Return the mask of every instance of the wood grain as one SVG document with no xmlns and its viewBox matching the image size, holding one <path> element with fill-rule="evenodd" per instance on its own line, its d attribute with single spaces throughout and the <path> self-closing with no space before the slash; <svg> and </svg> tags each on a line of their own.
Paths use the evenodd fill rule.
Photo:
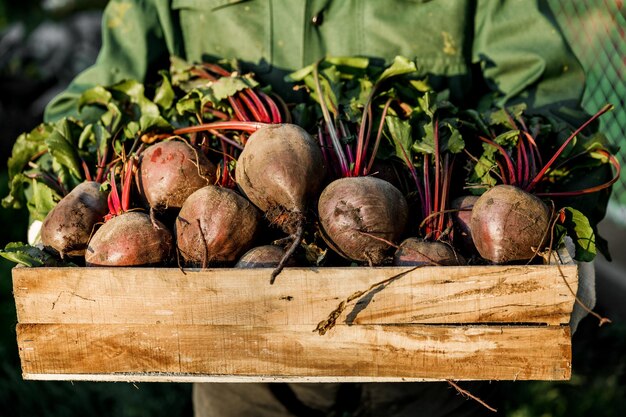
<svg viewBox="0 0 626 417">
<path fill-rule="evenodd" d="M 387 278 L 397 276 L 389 285 L 375 287 L 349 307 L 340 321 L 356 324 L 384 324 L 421 323 L 426 324 L 483 323 L 526 323 L 567 324 L 573 307 L 574 298 L 567 284 L 577 291 L 577 267 L 572 264 L 559 267 L 553 266 L 495 266 L 400 268 L 333 268 L 315 269 L 301 268 L 285 269 L 274 285 L 269 285 L 270 270 L 218 269 L 183 272 L 177 269 L 132 268 L 17 268 L 13 270 L 13 287 L 19 323 L 145 324 L 193 325 L 197 324 L 270 326 L 283 325 L 315 325 L 326 317 L 341 301 L 357 291 L 362 291 Z"/>
<path fill-rule="evenodd" d="M 568 326 L 443 326 L 421 325 L 338 325 L 324 337 L 312 332 L 310 326 L 296 325 L 255 327 L 236 325 L 153 325 L 51 324 L 19 324 L 17 330 L 24 379 L 58 379 L 54 375 L 82 375 L 84 379 L 102 377 L 106 380 L 161 380 L 176 381 L 223 380 L 287 380 L 291 377 L 307 377 L 311 380 L 395 380 L 412 379 L 561 380 L 570 378 L 571 368 L 570 334 Z"/>
</svg>

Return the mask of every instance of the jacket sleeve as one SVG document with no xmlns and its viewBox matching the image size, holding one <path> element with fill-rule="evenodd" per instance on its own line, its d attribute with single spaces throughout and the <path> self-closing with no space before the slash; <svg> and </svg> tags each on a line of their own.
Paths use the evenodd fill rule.
<svg viewBox="0 0 626 417">
<path fill-rule="evenodd" d="M 568 121 L 576 123 L 584 114 L 576 111 L 581 109 L 580 104 L 585 85 L 585 79 L 583 69 L 562 36 L 546 2 L 539 0 L 478 0 L 475 18 L 475 31 L 472 48 L 472 61 L 481 67 L 483 76 L 491 91 L 491 96 L 484 98 L 498 105 L 508 105 L 524 101 L 531 110 L 548 111 L 564 120 L 573 115 Z"/>
<path fill-rule="evenodd" d="M 102 21 L 102 46 L 95 64 L 78 75 L 66 89 L 52 100 L 45 109 L 44 120 L 50 122 L 64 117 L 77 115 L 77 101 L 82 92 L 96 85 L 109 85 L 125 79 L 131 78 L 143 81 L 151 65 L 159 60 L 166 59 L 169 54 L 167 49 L 172 47 L 168 31 L 163 29 L 171 24 L 167 1 L 136 0 L 132 1 L 111 0 L 105 8 Z"/>
</svg>

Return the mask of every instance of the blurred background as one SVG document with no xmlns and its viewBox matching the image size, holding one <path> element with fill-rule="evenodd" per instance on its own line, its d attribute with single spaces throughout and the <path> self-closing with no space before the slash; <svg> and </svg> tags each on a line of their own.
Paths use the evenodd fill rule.
<svg viewBox="0 0 626 417">
<path fill-rule="evenodd" d="M 107 0 L 0 0 L 0 196 L 7 194 L 6 162 L 16 137 L 40 123 L 45 104 L 66 86 L 76 74 L 94 61 L 100 46 L 100 17 Z M 600 256 L 596 262 L 598 303 L 595 310 L 614 322 L 599 329 L 596 319 L 589 317 L 583 320 L 573 339 L 573 378 L 567 382 L 501 382 L 502 405 L 498 414 L 516 417 L 543 416 L 623 416 L 626 409 L 626 250 L 626 180 L 624 175 L 615 185 L 607 216 L 600 226 L 601 233 L 609 242 L 614 261 L 608 262 Z M 191 416 L 191 386 L 187 384 L 156 384 L 39 382 L 22 380 L 15 334 L 16 315 L 11 288 L 11 263 L 0 259 L 0 417 L 17 416 L 110 416 L 123 417 L 156 416 Z M 622 166 L 626 165 L 626 14 L 622 0 L 548 0 L 565 36 L 587 72 L 588 82 L 583 104 L 589 113 L 594 113 L 606 103 L 613 103 L 615 110 L 602 117 L 602 129 L 614 144 L 622 147 L 618 156 Z M 0 247 L 11 241 L 24 241 L 27 224 L 26 213 L 0 209 Z"/>
</svg>

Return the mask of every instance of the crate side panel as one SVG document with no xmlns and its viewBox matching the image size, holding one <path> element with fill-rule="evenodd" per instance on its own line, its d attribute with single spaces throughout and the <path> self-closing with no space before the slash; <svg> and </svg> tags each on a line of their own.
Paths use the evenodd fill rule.
<svg viewBox="0 0 626 417">
<path fill-rule="evenodd" d="M 18 343 L 24 377 L 31 375 L 96 374 L 118 374 L 211 375 L 215 376 L 302 377 L 372 378 L 396 377 L 401 378 L 501 380 L 561 380 L 570 378 L 571 362 L 570 332 L 568 326 L 500 326 L 338 325 L 324 336 L 312 332 L 312 327 L 299 325 L 272 327 L 195 325 L 100 325 L 18 324 Z"/>
<path fill-rule="evenodd" d="M 560 267 L 550 266 L 383 268 L 330 268 L 318 269 L 294 268 L 283 271 L 274 285 L 268 285 L 270 270 L 225 269 L 182 272 L 178 269 L 132 268 L 17 268 L 13 270 L 14 294 L 20 323 L 163 324 L 266 325 L 311 325 L 323 320 L 340 302 L 356 292 L 373 288 L 349 305 L 342 320 L 350 323 L 369 324 L 402 323 L 533 323 L 568 324 L 577 285 L 577 268 L 569 265 Z M 374 285 L 388 279 L 385 285 Z"/>
</svg>

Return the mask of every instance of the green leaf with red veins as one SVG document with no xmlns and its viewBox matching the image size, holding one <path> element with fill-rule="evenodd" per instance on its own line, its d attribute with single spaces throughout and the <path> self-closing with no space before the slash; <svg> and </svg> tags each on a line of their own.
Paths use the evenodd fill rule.
<svg viewBox="0 0 626 417">
<path fill-rule="evenodd" d="M 490 186 L 496 185 L 498 181 L 494 172 L 499 173 L 496 158 L 499 153 L 497 148 L 484 142 L 482 146 L 483 152 L 476 163 L 475 161 L 469 180 L 469 184 L 478 184 L 486 186 L 485 188 L 477 188 L 471 190 L 480 195 Z M 498 135 L 493 141 L 506 149 L 510 148 L 516 144 L 519 137 L 519 130 L 510 130 Z"/>
</svg>

